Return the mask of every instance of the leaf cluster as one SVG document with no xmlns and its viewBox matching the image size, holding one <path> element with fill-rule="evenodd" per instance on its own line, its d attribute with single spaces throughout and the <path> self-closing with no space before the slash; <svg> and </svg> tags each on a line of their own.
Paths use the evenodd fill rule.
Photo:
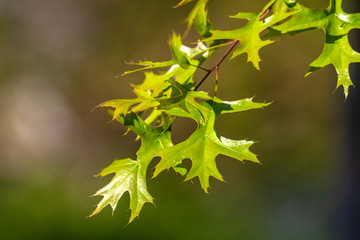
<svg viewBox="0 0 360 240">
<path fill-rule="evenodd" d="M 215 160 L 218 155 L 225 155 L 240 161 L 246 160 L 259 163 L 257 156 L 248 149 L 255 142 L 246 140 L 232 140 L 218 134 L 214 128 L 216 117 L 223 114 L 239 112 L 266 107 L 269 103 L 257 103 L 250 98 L 233 101 L 225 101 L 198 89 L 201 83 L 215 70 L 217 80 L 219 67 L 225 57 L 233 50 L 232 59 L 244 53 L 247 54 L 247 59 L 258 70 L 261 59 L 258 51 L 275 41 L 270 38 L 287 34 L 293 34 L 318 28 L 325 29 L 326 40 L 323 52 L 310 66 L 308 74 L 329 64 L 334 65 L 338 74 L 338 86 L 343 85 L 346 97 L 351 82 L 348 70 L 349 63 L 360 61 L 360 54 L 354 51 L 349 44 L 347 34 L 352 29 L 360 27 L 360 14 L 347 14 L 341 10 L 341 0 L 331 0 L 329 7 L 325 9 L 309 9 L 293 0 L 271 0 L 258 13 L 237 13 L 233 18 L 248 20 L 247 24 L 240 28 L 226 31 L 215 29 L 208 18 L 206 5 L 209 0 L 197 0 L 187 19 L 188 24 L 186 32 L 194 25 L 201 39 L 193 46 L 184 45 L 181 36 L 173 33 L 168 44 L 173 58 L 163 62 L 143 61 L 131 64 L 143 67 L 123 73 L 123 75 L 144 71 L 144 80 L 141 84 L 133 86 L 136 99 L 116 99 L 102 103 L 98 107 L 106 107 L 106 111 L 118 122 L 137 134 L 142 143 L 137 152 L 137 159 L 127 158 L 115 161 L 101 172 L 100 176 L 115 174 L 111 182 L 95 194 L 103 197 L 91 215 L 98 213 L 109 204 L 114 211 L 118 201 L 125 192 L 129 192 L 131 214 L 129 223 L 137 216 L 146 202 L 153 203 L 153 198 L 148 191 L 146 175 L 149 164 L 156 157 L 160 157 L 160 162 L 156 165 L 152 178 L 165 170 L 172 169 L 184 176 L 185 181 L 198 178 L 203 191 L 208 192 L 210 176 L 223 181 L 223 177 L 217 167 Z M 195 132 L 187 139 L 177 144 L 171 141 L 171 125 L 177 117 L 189 118 L 195 121 L 197 125 Z M 210 70 L 200 67 L 218 48 L 231 45 L 222 58 Z M 195 72 L 206 70 L 206 76 L 200 81 L 194 79 Z M 189 170 L 182 165 L 184 159 L 190 159 L 192 164 Z M 192 2 L 194 0 L 182 0 L 176 7 Z M 155 69 L 166 70 L 162 72 L 155 72 Z M 147 112 L 147 117 L 141 117 Z"/>
</svg>

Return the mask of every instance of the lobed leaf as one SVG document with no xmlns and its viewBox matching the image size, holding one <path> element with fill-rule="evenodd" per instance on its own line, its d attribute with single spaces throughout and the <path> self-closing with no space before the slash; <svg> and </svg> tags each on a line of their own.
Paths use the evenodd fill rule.
<svg viewBox="0 0 360 240">
<path fill-rule="evenodd" d="M 209 178 L 211 176 L 222 181 L 223 179 L 216 166 L 215 158 L 220 154 L 225 155 L 241 161 L 246 160 L 255 162 L 259 162 L 255 154 L 251 153 L 249 148 L 253 143 L 252 141 L 228 139 L 217 134 L 214 128 L 216 116 L 226 113 L 237 112 L 264 107 L 269 104 L 263 103 L 255 103 L 250 99 L 246 99 L 238 101 L 225 102 L 217 98 L 214 100 L 208 100 L 207 94 L 202 92 L 188 91 L 185 87 L 173 82 L 173 84 L 179 89 L 181 94 L 166 100 L 159 101 L 158 109 L 164 109 L 168 114 L 176 116 L 192 118 L 197 122 L 198 127 L 194 133 L 186 140 L 174 146 L 163 149 L 157 153 L 162 158 L 156 166 L 153 177 L 155 177 L 164 170 L 181 164 L 184 159 L 189 158 L 192 162 L 192 166 L 185 180 L 189 180 L 198 177 L 202 187 L 206 193 L 209 186 Z M 198 103 L 194 98 L 205 99 L 208 101 Z"/>
<path fill-rule="evenodd" d="M 341 9 L 342 0 L 331 0 L 328 8 L 324 9 L 312 9 L 305 7 L 296 1 L 292 0 L 293 1 L 287 1 L 288 6 L 292 9 L 298 12 L 288 21 L 278 26 L 272 27 L 269 36 L 273 36 L 281 34 L 297 34 L 297 33 L 313 29 L 323 29 L 325 32 L 326 38 L 324 47 L 322 52 L 318 58 L 310 64 L 310 68 L 305 77 L 317 70 L 330 64 L 334 66 L 338 75 L 338 79 L 337 88 L 342 85 L 344 89 L 345 99 L 348 94 L 348 88 L 353 85 L 350 77 L 348 68 L 350 63 L 360 62 L 360 53 L 353 50 L 348 41 L 348 34 L 351 29 L 360 29 L 360 13 L 352 14 L 346 13 Z"/>
<path fill-rule="evenodd" d="M 136 63 L 132 62 L 128 64 L 135 65 L 140 65 L 145 66 L 145 67 L 137 69 L 131 71 L 127 71 L 121 75 L 125 75 L 136 72 L 151 69 L 162 68 L 174 66 L 178 65 L 185 69 L 189 67 L 190 64 L 185 53 L 180 49 L 183 45 L 181 41 L 181 36 L 174 33 L 173 34 L 169 42 L 169 46 L 171 50 L 172 56 L 172 60 L 168 61 L 161 62 L 143 61 Z"/>
<path fill-rule="evenodd" d="M 139 116 L 132 112 L 126 115 L 121 115 L 117 117 L 118 121 L 128 127 L 137 134 L 138 134 L 142 141 L 142 143 L 137 153 L 137 160 L 126 159 L 114 161 L 111 165 L 104 169 L 99 175 L 104 176 L 115 173 L 115 175 L 108 185 L 98 191 L 95 195 L 99 196 L 103 196 L 103 198 L 99 203 L 94 211 L 90 216 L 92 216 L 100 212 L 105 206 L 110 205 L 114 211 L 118 201 L 125 192 L 129 192 L 130 196 L 130 203 L 131 215 L 129 221 L 130 223 L 137 216 L 138 216 L 144 204 L 147 202 L 153 203 L 153 199 L 147 190 L 146 177 L 147 168 L 152 159 L 156 156 L 158 151 L 162 149 L 173 145 L 171 141 L 170 132 L 169 128 L 173 120 L 173 118 L 163 115 L 163 120 L 161 126 L 157 127 L 151 126 L 143 121 Z M 107 111 L 112 115 L 115 113 L 112 111 Z M 178 171 L 184 171 L 179 167 L 177 167 Z"/>
<path fill-rule="evenodd" d="M 114 211 L 119 200 L 125 192 L 129 192 L 131 214 L 129 222 L 133 221 L 139 214 L 144 204 L 148 202 L 153 203 L 153 199 L 147 189 L 146 178 L 147 168 L 154 157 L 160 156 L 162 160 L 156 165 L 153 178 L 166 169 L 172 168 L 177 172 L 185 176 L 185 181 L 198 177 L 201 185 L 206 193 L 208 189 L 210 176 L 222 180 L 224 180 L 217 168 L 215 159 L 220 154 L 232 157 L 240 161 L 248 160 L 255 162 L 259 162 L 256 156 L 249 149 L 253 142 L 245 140 L 231 140 L 217 134 L 214 127 L 216 117 L 222 114 L 261 108 L 269 104 L 253 102 L 251 98 L 237 101 L 223 101 L 217 98 L 211 98 L 207 93 L 199 91 L 190 91 L 194 86 L 193 77 L 199 66 L 211 55 L 215 48 L 227 41 L 223 39 L 211 39 L 212 35 L 216 31 L 209 21 L 205 7 L 208 0 L 199 0 L 188 17 L 188 28 L 194 23 L 200 35 L 207 38 L 191 48 L 183 45 L 180 36 L 173 34 L 169 44 L 172 55 L 171 61 L 159 62 L 144 61 L 135 64 L 146 66 L 123 74 L 127 74 L 139 71 L 166 67 L 170 69 L 163 73 L 145 72 L 145 79 L 143 83 L 132 87 L 138 98 L 132 99 L 119 99 L 108 101 L 99 106 L 104 107 L 112 107 L 114 110 L 107 110 L 110 115 L 119 122 L 135 132 L 141 140 L 141 146 L 137 152 L 137 159 L 133 160 L 128 158 L 115 161 L 101 172 L 100 176 L 115 174 L 111 181 L 103 188 L 98 191 L 95 195 L 103 197 L 91 215 L 95 215 L 109 204 Z M 171 140 L 171 124 L 177 116 L 190 118 L 195 120 L 198 126 L 195 132 L 186 140 L 174 146 Z M 262 22 L 260 13 L 256 15 L 257 21 L 271 24 L 277 22 L 288 14 L 285 7 L 276 1 L 271 1 L 281 9 L 281 14 L 275 15 Z M 189 171 L 181 164 L 184 158 L 191 158 L 192 166 Z M 151 113 L 144 121 L 140 116 L 142 112 L 151 109 Z M 255 34 L 249 38 L 259 37 L 261 33 L 260 29 L 252 29 Z M 157 119 L 161 119 L 161 124 L 157 127 L 150 125 Z M 183 0 L 178 5 L 184 5 L 192 0 Z M 246 15 L 239 14 L 235 17 L 241 18 Z"/>
<path fill-rule="evenodd" d="M 195 20 L 195 19 L 199 13 L 200 11 L 201 13 L 201 8 L 209 2 L 209 0 L 198 0 L 197 2 L 189 14 L 186 20 L 188 23 L 186 31 L 184 35 L 186 36 L 188 33 Z M 182 1 L 178 3 L 175 7 L 179 7 L 189 3 L 195 0 L 182 0 Z"/>
<path fill-rule="evenodd" d="M 114 112 L 113 113 L 113 121 L 117 118 L 122 114 L 127 114 L 130 110 L 134 112 L 141 112 L 153 107 L 157 105 L 157 104 L 150 95 L 150 93 L 145 91 L 141 89 L 134 89 L 134 92 L 138 97 L 134 99 L 118 99 L 107 101 L 98 105 L 97 107 L 110 107 L 115 108 Z"/>
<path fill-rule="evenodd" d="M 133 221 L 136 216 L 138 216 L 144 204 L 147 202 L 153 203 L 153 199 L 147 189 L 146 184 L 146 174 L 147 166 L 145 166 L 139 161 L 135 161 L 128 158 L 126 159 L 116 160 L 109 166 L 102 171 L 99 175 L 103 177 L 109 174 L 115 173 L 115 175 L 109 184 L 103 188 L 98 191 L 95 195 L 99 196 L 103 196 L 103 199 L 100 201 L 95 210 L 90 216 L 92 216 L 102 211 L 105 206 L 110 205 L 114 211 L 119 200 L 125 192 L 129 192 L 130 196 L 130 204 L 131 214 L 129 222 Z"/>
<path fill-rule="evenodd" d="M 270 44 L 274 41 L 268 39 L 266 40 L 262 40 L 260 35 L 264 30 L 273 25 L 282 21 L 295 13 L 295 11 L 288 12 L 281 0 L 271 0 L 262 10 L 260 13 L 238 13 L 237 15 L 231 16 L 232 18 L 243 19 L 248 20 L 248 23 L 244 26 L 238 29 L 225 31 L 217 30 L 210 31 L 213 35 L 206 40 L 218 40 L 222 39 L 237 40 L 239 41 L 239 45 L 233 53 L 231 59 L 241 54 L 246 53 L 248 62 L 252 62 L 253 66 L 257 69 L 259 69 L 259 63 L 261 59 L 259 55 L 259 50 L 265 46 Z M 275 11 L 272 15 L 268 17 L 263 20 L 262 18 L 271 6 L 276 3 L 278 4 L 283 4 L 282 7 L 277 7 L 278 11 Z"/>
</svg>

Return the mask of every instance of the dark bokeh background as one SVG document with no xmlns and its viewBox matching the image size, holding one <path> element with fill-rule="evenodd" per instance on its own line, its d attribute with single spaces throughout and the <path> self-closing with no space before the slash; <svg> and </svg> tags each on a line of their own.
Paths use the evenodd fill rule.
<svg viewBox="0 0 360 240">
<path fill-rule="evenodd" d="M 349 100 L 345 103 L 341 88 L 333 94 L 336 84 L 336 75 L 333 67 L 326 67 L 303 79 L 309 65 L 321 52 L 324 40 L 323 31 L 317 30 L 292 37 L 286 36 L 261 51 L 261 71 L 254 70 L 243 55 L 222 65 L 220 75 L 219 97 L 227 101 L 254 96 L 257 101 L 274 101 L 266 109 L 223 116 L 217 120 L 217 131 L 228 138 L 258 140 L 252 148 L 264 165 L 243 164 L 227 157 L 219 157 L 217 164 L 227 183 L 211 180 L 210 194 L 204 194 L 197 180 L 183 183 L 181 177 L 170 172 L 149 181 L 148 187 L 155 200 L 156 207 L 146 203 L 138 219 L 125 227 L 129 217 L 128 194 L 121 199 L 113 216 L 109 207 L 95 217 L 87 218 L 100 198 L 88 198 L 111 179 L 92 177 L 117 158 L 134 157 L 140 142 L 134 142 L 134 135 L 122 136 L 125 130 L 122 126 L 107 122 L 111 119 L 101 110 L 91 111 L 98 103 L 111 99 L 132 97 L 130 83 L 139 84 L 144 77 L 141 73 L 122 78 L 114 77 L 129 68 L 123 61 L 140 60 L 165 60 L 171 57 L 166 43 L 171 31 L 184 32 L 185 26 L 183 21 L 192 6 L 175 9 L 171 8 L 178 1 L 112 0 L 48 0 L 14 1 L 0 0 L 0 134 L 0 239 L 260 239 L 302 239 L 354 239 L 359 225 L 358 138 L 352 127 L 358 125 L 356 110 L 360 94 L 351 89 Z M 209 5 L 210 17 L 218 29 L 231 29 L 245 23 L 226 17 L 241 11 L 258 11 L 267 1 L 212 0 Z M 194 124 L 180 119 L 174 127 L 174 138 L 179 141 L 191 133 L 182 129 Z M 299 1 L 311 7 L 326 7 L 329 1 Z M 210 78 L 201 88 L 206 91 L 213 91 L 214 79 Z M 350 0 L 344 0 L 344 9 L 349 12 L 355 12 Z M 185 43 L 197 41 L 196 35 L 192 32 Z M 355 43 L 356 32 L 351 32 L 352 44 L 359 50 Z M 205 65 L 210 66 L 216 59 L 216 55 Z M 352 70 L 355 75 L 357 65 L 353 65 Z"/>
</svg>

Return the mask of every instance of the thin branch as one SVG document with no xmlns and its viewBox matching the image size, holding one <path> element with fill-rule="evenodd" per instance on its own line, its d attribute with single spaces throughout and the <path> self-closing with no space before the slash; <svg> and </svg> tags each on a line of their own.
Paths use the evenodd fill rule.
<svg viewBox="0 0 360 240">
<path fill-rule="evenodd" d="M 218 87 L 218 82 L 219 70 L 219 66 L 218 66 L 214 69 L 216 69 L 216 79 L 215 88 L 214 97 L 218 96 L 217 95 Z"/>
<path fill-rule="evenodd" d="M 220 65 L 223 61 L 234 48 L 239 41 L 239 40 L 236 39 L 231 42 L 230 41 L 231 45 L 224 54 L 218 61 L 218 62 L 209 69 L 202 69 L 207 71 L 207 73 L 195 88 L 195 92 L 206 79 L 211 73 L 215 68 L 217 72 L 218 75 L 218 69 Z"/>
<path fill-rule="evenodd" d="M 259 18 L 259 20 L 261 20 L 265 18 L 270 12 L 272 7 L 272 4 L 270 7 L 265 10 Z"/>
</svg>

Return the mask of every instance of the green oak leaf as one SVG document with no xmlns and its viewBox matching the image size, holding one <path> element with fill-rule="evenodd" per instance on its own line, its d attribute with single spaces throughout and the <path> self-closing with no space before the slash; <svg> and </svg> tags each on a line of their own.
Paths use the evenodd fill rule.
<svg viewBox="0 0 360 240">
<path fill-rule="evenodd" d="M 191 66 L 187 69 L 184 69 L 179 66 L 173 66 L 166 72 L 162 74 L 156 74 L 152 72 L 145 72 L 145 79 L 143 83 L 139 85 L 133 86 L 137 89 L 148 92 L 150 91 L 150 94 L 154 99 L 163 97 L 166 98 L 172 94 L 173 88 L 171 88 L 171 84 L 168 82 L 174 79 L 181 83 L 186 85 L 193 84 L 193 76 L 197 69 L 195 66 Z M 145 123 L 150 123 L 158 117 L 159 117 L 161 112 L 154 108 L 152 114 L 145 119 Z M 151 106 L 154 107 L 158 105 L 158 101 L 154 101 L 156 102 L 151 102 Z M 199 60 L 195 59 L 190 61 L 194 63 Z M 150 102 L 146 100 L 143 104 L 146 105 Z"/>
<path fill-rule="evenodd" d="M 150 90 L 152 92 L 151 96 L 156 97 L 162 92 L 170 86 L 170 85 L 167 81 L 171 79 L 176 79 L 177 82 L 184 84 L 189 82 L 193 82 L 192 76 L 193 76 L 198 67 L 204 60 L 207 53 L 207 48 L 205 44 L 200 41 L 196 46 L 192 48 L 182 45 L 180 48 L 182 52 L 189 61 L 190 65 L 188 68 L 183 68 L 177 64 L 171 66 L 168 71 L 160 74 L 157 74 L 153 72 L 145 72 L 145 79 L 143 83 L 139 85 L 133 86 L 136 88 L 141 89 L 146 91 Z M 199 54 L 203 54 L 200 57 L 196 58 Z"/>
<path fill-rule="evenodd" d="M 200 112 L 195 109 L 202 108 L 202 105 L 198 103 L 195 99 L 210 100 L 211 98 L 207 93 L 200 91 L 191 91 L 184 86 L 177 82 L 172 80 L 168 81 L 175 89 L 172 94 L 171 98 L 161 98 L 157 100 L 159 104 L 157 108 L 159 110 L 166 110 L 168 114 L 173 115 L 184 117 L 192 118 L 197 120 Z M 172 114 L 172 110 L 176 112 L 176 114 Z M 179 109 L 183 111 L 182 113 L 179 113 Z"/>
<path fill-rule="evenodd" d="M 212 31 L 216 30 L 214 27 L 211 23 L 208 16 L 208 12 L 206 8 L 206 3 L 203 3 L 200 7 L 195 18 L 193 22 L 196 29 L 198 33 L 203 39 L 203 40 L 199 42 L 205 42 L 209 47 L 205 49 L 202 51 L 197 52 L 197 54 L 205 53 L 203 56 L 206 58 L 212 54 L 215 50 L 215 49 L 225 45 L 229 41 L 227 40 L 222 39 L 216 40 L 212 40 L 208 39 L 212 36 Z"/>
<path fill-rule="evenodd" d="M 113 115 L 113 119 L 111 120 L 114 120 L 119 116 L 122 114 L 127 114 L 130 110 L 134 112 L 141 112 L 153 107 L 157 105 L 157 102 L 154 102 L 152 97 L 151 97 L 149 92 L 141 89 L 136 89 L 135 87 L 134 92 L 138 97 L 134 99 L 116 99 L 107 101 L 98 105 L 97 107 L 110 107 L 115 108 Z"/>
<path fill-rule="evenodd" d="M 202 6 L 207 4 L 210 1 L 208 0 L 198 0 L 197 2 L 189 14 L 186 20 L 188 23 L 186 31 L 184 35 L 186 36 L 189 31 L 195 20 L 195 19 L 201 10 Z M 182 0 L 182 1 L 175 6 L 175 7 L 179 7 L 189 3 L 195 0 Z"/>
<path fill-rule="evenodd" d="M 119 115 L 128 113 L 130 110 L 134 112 L 141 112 L 155 107 L 157 103 L 152 100 L 160 95 L 170 95 L 172 91 L 168 91 L 170 86 L 167 80 L 174 79 L 183 84 L 193 83 L 193 74 L 197 71 L 199 65 L 206 59 L 207 54 L 207 48 L 204 43 L 200 42 L 194 47 L 192 48 L 182 45 L 180 36 L 173 34 L 173 37 L 170 43 L 170 47 L 172 48 L 173 56 L 177 56 L 168 64 L 163 65 L 163 63 L 126 72 L 123 74 L 127 74 L 156 67 L 163 66 L 170 67 L 170 69 L 164 73 L 160 74 L 156 74 L 152 72 L 145 72 L 145 78 L 144 83 L 134 86 L 134 92 L 138 97 L 134 99 L 116 99 L 105 102 L 99 105 L 101 107 L 111 107 L 115 108 L 113 119 L 116 119 Z M 150 124 L 160 116 L 160 112 L 155 109 L 152 109 L 152 113 L 145 119 L 145 122 Z M 181 66 L 181 61 L 187 64 L 187 67 Z"/>
<path fill-rule="evenodd" d="M 215 158 L 220 154 L 234 158 L 241 161 L 246 160 L 255 162 L 259 162 L 255 154 L 249 151 L 249 147 L 255 142 L 243 140 L 234 140 L 228 139 L 217 134 L 214 128 L 216 116 L 226 113 L 238 112 L 253 109 L 261 108 L 269 104 L 263 103 L 255 103 L 250 99 L 229 102 L 223 101 L 217 98 L 198 103 L 194 98 L 205 99 L 209 98 L 206 93 L 187 91 L 185 87 L 176 84 L 176 87 L 180 88 L 181 95 L 173 97 L 167 100 L 159 101 L 158 109 L 164 109 L 169 115 L 192 118 L 197 122 L 198 127 L 194 133 L 186 140 L 174 146 L 165 148 L 157 153 L 162 158 L 156 166 L 153 176 L 154 178 L 161 172 L 174 166 L 178 166 L 184 159 L 189 158 L 192 162 L 192 166 L 185 180 L 189 180 L 198 177 L 204 192 L 208 191 L 210 175 L 219 180 L 223 179 L 217 168 Z"/>
<path fill-rule="evenodd" d="M 174 79 L 178 82 L 182 84 L 186 85 L 194 83 L 193 78 L 194 74 L 199 69 L 196 67 L 201 65 L 208 55 L 207 48 L 205 44 L 200 42 L 194 47 L 192 48 L 182 45 L 181 50 L 186 56 L 188 58 L 191 65 L 187 68 L 183 68 L 177 64 L 170 67 L 170 69 L 164 73 L 158 74 L 151 72 L 145 72 L 145 80 L 140 84 L 133 87 L 149 94 L 153 98 L 164 96 L 170 96 L 172 90 L 168 81 Z M 160 115 L 160 112 L 154 110 L 150 116 L 145 120 L 148 123 L 150 123 Z M 149 101 L 145 101 L 145 106 L 149 106 Z M 139 104 L 140 107 L 142 104 Z M 151 105 L 152 108 L 154 105 Z"/>
<path fill-rule="evenodd" d="M 200 5 L 200 6 L 196 16 L 193 20 L 194 25 L 197 31 L 202 38 L 207 38 L 211 36 L 211 34 L 210 30 L 215 30 L 214 26 L 210 23 L 208 16 L 208 12 L 206 8 L 206 4 L 205 2 Z"/>
<path fill-rule="evenodd" d="M 169 44 L 175 46 L 182 53 L 178 55 L 185 56 L 189 63 L 189 65 L 186 69 L 177 64 L 164 64 L 170 68 L 164 73 L 145 72 L 145 78 L 142 84 L 134 86 L 136 89 L 140 89 L 151 92 L 151 97 L 158 97 L 164 95 L 170 95 L 172 91 L 169 91 L 170 84 L 167 82 L 171 79 L 183 84 L 193 83 L 193 74 L 197 71 L 199 66 L 212 54 L 214 50 L 209 50 L 208 46 L 212 47 L 213 45 L 217 45 L 220 41 L 210 41 L 198 42 L 195 47 L 188 47 L 182 44 L 180 37 L 173 35 L 173 41 L 177 44 Z M 195 25 L 198 30 L 200 35 L 204 35 L 208 36 L 211 35 L 210 30 L 214 29 L 209 20 L 204 2 L 199 8 L 195 17 L 194 20 Z M 150 69 L 150 65 L 149 68 L 143 68 L 133 71 L 125 72 L 125 74 L 142 70 Z M 191 1 L 182 1 L 178 6 L 185 4 Z"/>
<path fill-rule="evenodd" d="M 252 62 L 253 66 L 257 69 L 259 69 L 259 63 L 261 60 L 259 54 L 259 50 L 263 47 L 272 43 L 274 41 L 268 39 L 262 40 L 260 35 L 264 30 L 273 25 L 282 21 L 295 13 L 294 11 L 288 12 L 287 9 L 282 2 L 282 0 L 272 0 L 264 7 L 260 13 L 246 13 L 242 12 L 230 17 L 234 18 L 243 19 L 247 19 L 248 23 L 244 26 L 238 29 L 225 31 L 217 30 L 211 30 L 212 36 L 205 40 L 217 40 L 222 39 L 237 40 L 239 41 L 239 45 L 233 53 L 231 59 L 243 53 L 246 53 L 248 62 Z M 268 9 L 276 3 L 278 9 L 273 14 L 266 18 L 262 19 Z M 282 8 L 278 6 L 280 4 L 282 4 Z"/>
<path fill-rule="evenodd" d="M 175 70 L 177 69 L 176 67 L 172 67 L 170 70 L 162 74 L 157 74 L 153 72 L 144 72 L 145 78 L 144 80 L 141 84 L 133 86 L 138 89 L 142 89 L 146 91 L 151 91 L 151 96 L 156 97 L 158 97 L 163 91 L 169 87 L 170 87 L 170 84 L 166 82 L 171 79 L 174 75 Z"/>
<path fill-rule="evenodd" d="M 174 33 L 171 38 L 169 42 L 169 44 L 173 58 L 172 60 L 167 61 L 163 62 L 141 61 L 137 63 L 131 63 L 129 64 L 136 65 L 141 65 L 145 66 L 145 67 L 123 73 L 122 75 L 126 75 L 132 73 L 144 70 L 151 69 L 169 67 L 176 65 L 178 65 L 186 69 L 190 66 L 190 64 L 186 55 L 182 48 L 185 45 L 183 45 L 181 40 L 181 36 Z"/>
<path fill-rule="evenodd" d="M 133 221 L 136 216 L 138 216 L 144 204 L 147 202 L 153 203 L 153 199 L 147 190 L 146 179 L 146 172 L 149 164 L 154 157 L 157 156 L 157 152 L 165 148 L 172 146 L 170 126 L 174 119 L 171 117 L 163 115 L 162 123 L 160 127 L 153 127 L 143 121 L 139 116 L 132 112 L 125 115 L 123 114 L 117 117 L 118 121 L 132 130 L 141 138 L 142 143 L 137 153 L 137 160 L 125 159 L 115 161 L 101 172 L 99 176 L 105 176 L 109 174 L 115 173 L 115 175 L 108 185 L 98 191 L 95 195 L 99 196 L 103 196 L 103 198 L 99 203 L 94 211 L 90 216 L 92 216 L 100 212 L 105 206 L 110 205 L 114 211 L 118 201 L 125 192 L 129 192 L 130 196 L 130 204 L 131 214 L 129 222 Z M 182 174 L 184 174 L 186 170 L 184 167 L 176 166 L 176 170 Z M 110 115 L 114 115 L 114 111 L 109 110 Z"/>
<path fill-rule="evenodd" d="M 297 34 L 297 33 L 313 29 L 323 29 L 326 35 L 325 46 L 320 56 L 310 64 L 310 68 L 305 77 L 317 70 L 330 64 L 334 66 L 338 75 L 337 88 L 342 85 L 344 89 L 345 99 L 348 94 L 348 88 L 353 85 L 350 77 L 348 68 L 350 63 L 360 62 L 360 53 L 353 50 L 348 41 L 348 34 L 351 29 L 360 29 L 360 13 L 352 14 L 346 13 L 341 9 L 342 0 L 331 0 L 328 8 L 324 9 L 311 9 L 303 6 L 296 1 L 292 0 L 286 0 L 287 3 L 290 8 L 298 12 L 288 21 L 277 26 L 272 27 L 269 36 L 273 36 L 281 34 Z"/>
<path fill-rule="evenodd" d="M 99 203 L 96 209 L 90 216 L 92 216 L 100 212 L 105 206 L 110 205 L 114 212 L 118 202 L 121 197 L 124 193 L 128 191 L 130 195 L 130 202 L 131 216 L 129 222 L 133 221 L 136 216 L 138 216 L 144 204 L 147 202 L 153 203 L 153 198 L 149 193 L 146 186 L 146 174 L 147 166 L 144 166 L 140 161 L 136 161 L 129 159 L 116 160 L 109 166 L 102 171 L 99 176 L 104 176 L 115 173 L 115 175 L 110 183 L 96 193 L 99 196 L 103 196 L 103 199 Z"/>
</svg>

